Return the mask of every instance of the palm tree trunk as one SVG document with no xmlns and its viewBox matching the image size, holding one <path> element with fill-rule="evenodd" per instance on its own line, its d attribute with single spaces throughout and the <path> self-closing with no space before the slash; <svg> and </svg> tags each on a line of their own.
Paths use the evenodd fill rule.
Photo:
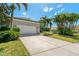
<svg viewBox="0 0 79 59">
<path fill-rule="evenodd" d="M 11 29 L 13 25 L 13 23 L 12 25 L 13 21 L 14 11 L 11 13 Z"/>
</svg>

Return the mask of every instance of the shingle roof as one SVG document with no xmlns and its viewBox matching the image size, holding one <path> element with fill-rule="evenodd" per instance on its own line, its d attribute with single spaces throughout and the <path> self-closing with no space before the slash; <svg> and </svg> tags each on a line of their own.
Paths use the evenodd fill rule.
<svg viewBox="0 0 79 59">
<path fill-rule="evenodd" d="M 34 21 L 28 18 L 26 18 L 14 17 L 14 19 L 23 20 L 32 22 L 39 23 L 38 21 Z"/>
</svg>

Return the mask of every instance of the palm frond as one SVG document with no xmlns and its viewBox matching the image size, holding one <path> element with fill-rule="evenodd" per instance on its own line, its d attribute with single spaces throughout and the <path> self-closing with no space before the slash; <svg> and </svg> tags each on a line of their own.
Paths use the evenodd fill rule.
<svg viewBox="0 0 79 59">
<path fill-rule="evenodd" d="M 19 11 L 21 7 L 20 4 L 21 3 L 16 3 L 16 6 L 17 4 Z"/>
<path fill-rule="evenodd" d="M 22 3 L 22 4 L 25 8 L 25 10 L 27 10 L 28 4 L 26 3 Z"/>
</svg>

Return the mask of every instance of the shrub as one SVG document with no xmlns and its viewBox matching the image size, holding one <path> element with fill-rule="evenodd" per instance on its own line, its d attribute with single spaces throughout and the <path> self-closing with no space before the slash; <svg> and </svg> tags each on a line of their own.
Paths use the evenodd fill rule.
<svg viewBox="0 0 79 59">
<path fill-rule="evenodd" d="M 45 36 L 53 35 L 52 34 L 52 32 L 43 32 L 42 34 Z"/>
<path fill-rule="evenodd" d="M 51 32 L 55 33 L 59 33 L 58 32 L 57 30 L 51 30 Z"/>
<path fill-rule="evenodd" d="M 63 29 L 65 28 L 61 28 L 59 29 L 58 30 L 59 34 L 71 36 L 73 36 L 73 32 L 75 32 L 71 29 L 69 28 Z"/>
<path fill-rule="evenodd" d="M 9 31 L 10 36 L 10 40 L 14 40 L 18 39 L 19 35 L 19 32 L 13 31 Z"/>
<path fill-rule="evenodd" d="M 13 26 L 12 30 L 18 32 L 20 31 L 19 27 L 15 26 Z"/>
<path fill-rule="evenodd" d="M 65 34 L 69 36 L 73 36 L 73 30 L 69 29 L 68 28 L 65 32 Z"/>
<path fill-rule="evenodd" d="M 50 28 L 45 28 L 45 31 L 50 31 Z"/>
<path fill-rule="evenodd" d="M 19 32 L 14 31 L 10 30 L 11 31 L 1 31 L 0 34 L 0 42 L 5 42 L 14 40 L 18 39 L 19 35 Z"/>
<path fill-rule="evenodd" d="M 0 31 L 3 31 L 10 30 L 10 27 L 8 26 L 1 26 L 0 29 Z"/>
<path fill-rule="evenodd" d="M 49 31 L 51 30 L 51 28 L 47 28 L 43 27 L 44 28 L 40 28 L 40 32 Z"/>
</svg>

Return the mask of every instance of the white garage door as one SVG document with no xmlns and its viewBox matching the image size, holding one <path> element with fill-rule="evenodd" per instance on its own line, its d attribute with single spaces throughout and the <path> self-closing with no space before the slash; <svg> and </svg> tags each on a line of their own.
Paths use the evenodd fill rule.
<svg viewBox="0 0 79 59">
<path fill-rule="evenodd" d="M 20 29 L 20 34 L 30 34 L 28 35 L 36 34 L 36 27 L 32 26 L 28 26 L 22 25 L 18 25 L 18 26 Z"/>
</svg>

